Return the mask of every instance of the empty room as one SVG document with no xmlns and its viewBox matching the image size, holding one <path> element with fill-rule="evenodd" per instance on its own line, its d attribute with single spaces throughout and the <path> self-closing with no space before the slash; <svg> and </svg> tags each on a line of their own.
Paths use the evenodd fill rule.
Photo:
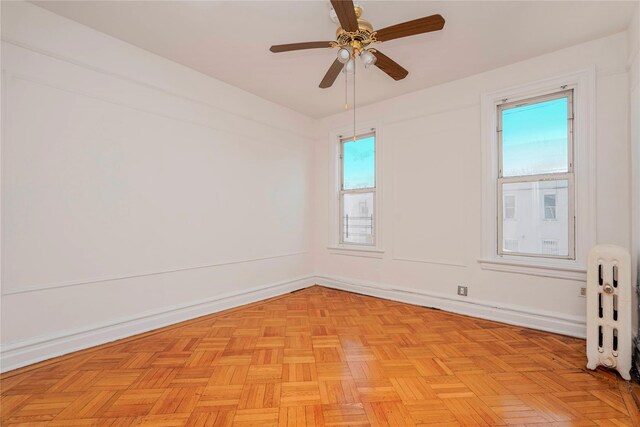
<svg viewBox="0 0 640 427">
<path fill-rule="evenodd" d="M 1 33 L 0 139 L 0 426 L 399 426 L 640 426 L 640 319 L 640 1 L 379 1 L 375 0 L 153 1 L 0 1 Z"/>
</svg>

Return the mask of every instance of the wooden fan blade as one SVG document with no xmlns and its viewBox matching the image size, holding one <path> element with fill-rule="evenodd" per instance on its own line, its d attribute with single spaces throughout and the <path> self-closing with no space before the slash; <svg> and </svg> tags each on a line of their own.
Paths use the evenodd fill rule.
<svg viewBox="0 0 640 427">
<path fill-rule="evenodd" d="M 354 32 L 358 30 L 358 24 L 353 2 L 352 0 L 331 0 L 331 3 L 338 18 L 342 29 L 348 32 Z"/>
<path fill-rule="evenodd" d="M 391 77 L 396 81 L 404 79 L 408 75 L 408 71 L 391 59 L 379 51 L 376 50 L 374 54 L 377 59 L 375 65 Z"/>
<path fill-rule="evenodd" d="M 344 66 L 341 62 L 336 59 L 330 67 L 321 82 L 319 86 L 321 88 L 330 88 L 337 78 L 341 71 Z"/>
<path fill-rule="evenodd" d="M 292 51 L 308 49 L 321 48 L 331 48 L 331 42 L 327 41 L 316 41 L 314 42 L 306 42 L 286 44 L 278 45 L 274 45 L 270 47 L 270 51 L 276 53 Z"/>
<path fill-rule="evenodd" d="M 376 32 L 376 39 L 382 42 L 404 37 L 411 36 L 434 31 L 439 31 L 444 27 L 445 21 L 441 15 L 437 14 L 431 16 L 425 17 L 384 28 Z"/>
</svg>

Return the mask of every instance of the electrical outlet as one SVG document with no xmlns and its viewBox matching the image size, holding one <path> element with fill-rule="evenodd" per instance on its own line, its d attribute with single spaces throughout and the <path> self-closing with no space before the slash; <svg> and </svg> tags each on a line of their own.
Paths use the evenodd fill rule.
<svg viewBox="0 0 640 427">
<path fill-rule="evenodd" d="M 586 287 L 581 287 L 580 290 L 580 296 L 582 297 L 586 297 Z"/>
<path fill-rule="evenodd" d="M 459 285 L 457 289 L 457 294 L 460 296 L 467 296 L 468 294 L 468 287 Z"/>
</svg>

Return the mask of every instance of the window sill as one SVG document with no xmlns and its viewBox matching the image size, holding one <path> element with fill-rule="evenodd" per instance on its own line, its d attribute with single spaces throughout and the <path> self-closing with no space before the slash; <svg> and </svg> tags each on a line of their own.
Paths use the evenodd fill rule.
<svg viewBox="0 0 640 427">
<path fill-rule="evenodd" d="M 338 255 L 352 256 L 356 256 L 374 258 L 383 258 L 385 250 L 373 247 L 365 247 L 343 246 L 328 246 L 327 248 L 331 254 Z"/>
<path fill-rule="evenodd" d="M 577 265 L 574 261 L 562 262 L 555 262 L 551 261 L 547 262 L 540 262 L 532 261 L 524 262 L 519 260 L 494 258 L 492 259 L 480 259 L 478 260 L 483 270 L 487 270 L 522 274 L 571 280 L 586 282 L 586 268 Z"/>
</svg>

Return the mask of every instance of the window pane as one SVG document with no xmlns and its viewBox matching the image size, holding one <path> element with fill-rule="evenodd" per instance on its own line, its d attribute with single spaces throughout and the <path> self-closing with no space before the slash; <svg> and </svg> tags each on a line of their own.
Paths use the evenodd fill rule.
<svg viewBox="0 0 640 427">
<path fill-rule="evenodd" d="M 546 239 L 542 241 L 542 252 L 543 254 L 552 255 L 558 255 L 558 242 L 555 240 L 550 240 Z"/>
<path fill-rule="evenodd" d="M 556 220 L 556 194 L 544 194 L 544 213 L 545 219 L 550 220 Z"/>
<path fill-rule="evenodd" d="M 366 193 L 349 193 L 343 194 L 343 199 L 342 226 L 343 234 L 342 239 L 344 243 L 373 244 L 373 230 L 374 222 L 373 215 L 374 197 L 372 192 Z"/>
<path fill-rule="evenodd" d="M 504 218 L 507 219 L 514 219 L 515 217 L 515 211 L 516 207 L 515 202 L 515 195 L 511 194 L 512 195 L 504 195 Z"/>
<path fill-rule="evenodd" d="M 517 176 L 568 172 L 568 97 L 502 110 L 502 176 Z"/>
<path fill-rule="evenodd" d="M 518 240 L 512 239 L 505 239 L 504 242 L 504 251 L 507 252 L 518 252 Z"/>
<path fill-rule="evenodd" d="M 504 217 L 502 223 L 503 232 L 502 241 L 502 253 L 513 252 L 516 247 L 518 253 L 528 254 L 568 256 L 569 252 L 569 239 L 568 180 L 556 180 L 554 181 L 544 181 L 509 183 L 501 184 L 505 201 L 508 195 L 517 198 L 518 208 L 518 216 L 508 220 Z M 548 208 L 553 210 L 553 221 L 548 220 Z M 553 205 L 548 204 L 553 200 Z"/>
<path fill-rule="evenodd" d="M 347 190 L 350 189 L 375 188 L 375 137 L 371 135 L 355 141 L 347 141 L 343 142 L 343 189 Z"/>
</svg>

